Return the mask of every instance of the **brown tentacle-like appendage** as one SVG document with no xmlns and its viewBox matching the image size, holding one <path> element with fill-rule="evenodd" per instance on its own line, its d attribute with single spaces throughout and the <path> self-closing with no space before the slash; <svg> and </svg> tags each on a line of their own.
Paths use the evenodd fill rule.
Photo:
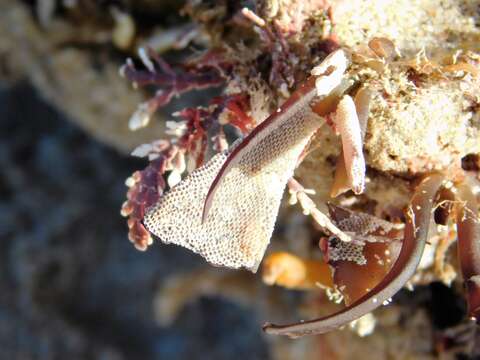
<svg viewBox="0 0 480 360">
<path fill-rule="evenodd" d="M 394 265 L 384 279 L 367 294 L 339 312 L 322 318 L 288 325 L 276 325 L 268 323 L 263 326 L 264 331 L 270 334 L 285 335 L 294 338 L 306 335 L 321 334 L 342 326 L 372 311 L 389 299 L 404 286 L 414 273 L 420 260 L 426 243 L 433 204 L 433 200 L 444 179 L 443 175 L 433 174 L 424 179 L 417 188 L 406 213 L 406 222 L 403 243 L 400 253 Z"/>
<path fill-rule="evenodd" d="M 205 222 L 216 192 L 229 171 L 241 162 L 242 158 L 261 143 L 273 132 L 284 127 L 283 131 L 294 123 L 298 124 L 297 118 L 303 118 L 312 112 L 322 117 L 334 111 L 340 97 L 345 90 L 342 81 L 344 73 L 349 63 L 346 53 L 341 49 L 332 53 L 319 65 L 312 70 L 312 76 L 307 79 L 278 110 L 261 123 L 232 150 L 211 184 L 205 200 L 202 215 L 202 223 Z M 319 128 L 322 122 L 313 127 L 312 133 Z M 258 151 L 272 151 L 272 149 L 257 150 Z"/>
<path fill-rule="evenodd" d="M 457 196 L 458 202 L 456 218 L 458 238 L 458 255 L 467 293 L 468 315 L 478 321 L 480 314 L 480 220 L 478 214 L 478 204 L 475 196 L 472 192 L 471 187 L 465 183 L 459 187 Z"/>
</svg>

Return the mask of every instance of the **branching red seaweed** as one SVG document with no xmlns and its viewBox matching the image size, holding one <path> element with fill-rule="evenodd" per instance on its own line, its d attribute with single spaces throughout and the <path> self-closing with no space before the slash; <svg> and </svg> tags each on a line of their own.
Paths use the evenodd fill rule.
<svg viewBox="0 0 480 360">
<path fill-rule="evenodd" d="M 254 125 L 253 119 L 247 114 L 249 110 L 249 98 L 242 94 L 232 94 L 214 98 L 208 108 L 185 108 L 175 114 L 184 120 L 174 123 L 177 128 L 182 127 L 174 140 L 170 141 L 162 140 L 142 145 L 133 151 L 133 155 L 142 157 L 147 156 L 152 161 L 144 170 L 135 172 L 126 182 L 129 189 L 127 193 L 127 200 L 122 207 L 121 214 L 128 218 L 129 238 L 138 250 L 145 250 L 152 241 L 151 235 L 142 223 L 146 210 L 157 202 L 164 192 L 167 184 L 164 178 L 168 171 L 168 185 L 173 186 L 179 181 L 187 166 L 187 156 L 193 165 L 192 170 L 200 166 L 205 162 L 210 138 L 213 148 L 217 153 L 226 149 L 228 145 L 223 128 L 224 124 L 230 124 L 243 133 L 248 132 Z M 220 116 L 226 115 L 220 124 Z"/>
<path fill-rule="evenodd" d="M 211 56 L 205 55 L 199 58 L 198 61 L 192 61 L 186 64 L 181 64 L 173 68 L 151 49 L 145 50 L 140 48 L 139 55 L 146 69 L 137 69 L 131 59 L 128 59 L 125 65 L 121 68 L 120 73 L 133 83 L 134 87 L 143 87 L 149 85 L 153 85 L 158 88 L 154 97 L 146 102 L 140 105 L 137 111 L 133 116 L 130 122 L 130 126 L 132 130 L 138 129 L 147 125 L 151 116 L 160 108 L 168 104 L 174 96 L 178 96 L 186 92 L 220 86 L 225 82 L 225 72 L 229 70 L 226 63 L 222 62 L 221 57 L 217 52 L 213 52 Z"/>
<path fill-rule="evenodd" d="M 146 209 L 157 202 L 159 198 L 163 193 L 166 186 L 163 176 L 166 170 L 168 163 L 171 162 L 174 156 L 174 152 L 169 142 L 164 142 L 158 150 L 158 158 L 152 161 L 144 170 L 135 172 L 126 182 L 129 189 L 127 193 L 127 201 L 122 205 L 121 213 L 123 216 L 128 217 L 129 239 L 135 246 L 138 250 L 145 250 L 151 244 L 152 240 L 150 233 L 143 226 L 142 222 Z"/>
<path fill-rule="evenodd" d="M 259 39 L 252 39 L 256 48 L 250 55 L 250 47 L 229 44 L 209 51 L 199 58 L 172 67 L 150 49 L 140 49 L 138 56 L 144 68 L 138 69 L 130 58 L 120 72 L 135 85 L 156 90 L 154 97 L 140 105 L 130 121 L 131 130 L 147 125 L 153 113 L 176 97 L 190 91 L 220 86 L 229 81 L 223 95 L 212 99 L 207 107 L 185 108 L 175 113 L 179 121 L 167 122 L 167 131 L 173 138 L 139 146 L 132 155 L 148 156 L 150 163 L 144 170 L 135 172 L 127 181 L 128 191 L 121 213 L 128 218 L 129 238 L 139 250 L 145 250 L 152 242 L 150 231 L 165 243 L 181 245 L 203 256 L 215 265 L 256 270 L 268 245 L 284 185 L 293 173 L 298 154 L 325 119 L 342 135 L 342 150 L 337 162 L 332 197 L 350 190 L 359 195 L 364 189 L 366 168 L 362 148 L 368 120 L 372 115 L 369 109 L 371 98 L 373 109 L 376 99 L 370 79 L 363 85 L 355 72 L 355 66 L 364 66 L 381 74 L 399 55 L 393 42 L 385 38 L 374 38 L 369 42 L 366 57 L 354 50 L 335 50 L 339 45 L 335 35 L 318 37 L 322 41 L 305 44 L 301 43 L 301 21 L 292 17 L 295 26 L 284 26 L 274 17 L 262 17 L 239 4 L 232 19 L 253 28 Z M 331 237 L 321 243 L 325 262 L 309 262 L 282 255 L 282 261 L 307 270 L 301 280 L 289 278 L 283 283 L 305 288 L 316 287 L 315 274 L 329 275 L 344 297 L 346 307 L 337 313 L 317 319 L 288 325 L 264 324 L 265 333 L 295 337 L 329 332 L 359 318 L 388 301 L 415 274 L 424 249 L 435 199 L 440 198 L 446 205 L 439 205 L 434 216 L 437 223 L 447 225 L 455 208 L 458 236 L 459 256 L 466 287 L 470 316 L 478 319 L 480 312 L 480 231 L 477 200 L 467 184 L 459 185 L 457 194 L 443 187 L 444 195 L 438 193 L 446 176 L 455 184 L 450 169 L 447 175 L 428 175 L 417 187 L 405 215 L 405 227 L 402 233 L 390 223 L 374 217 L 331 206 Z M 266 89 L 260 114 L 288 99 L 258 127 L 249 115 L 250 95 L 256 94 L 249 82 L 254 77 Z M 306 70 L 325 53 L 344 54 L 344 67 L 328 60 L 313 69 L 306 81 L 290 96 L 292 89 L 305 78 Z M 292 194 L 321 226 L 322 220 L 305 199 L 305 188 L 291 179 L 289 185 Z M 445 73 L 462 71 L 472 75 L 479 75 L 474 65 L 462 62 L 440 67 L 429 61 L 429 66 Z M 340 240 L 344 246 L 358 246 L 361 262 L 335 256 Z M 246 136 L 229 149 L 224 129 L 227 123 Z M 340 222 L 346 219 L 373 226 L 363 232 Z M 261 199 L 265 207 L 255 206 L 255 214 L 249 206 L 256 203 Z M 296 130 L 285 147 L 281 147 L 292 129 Z M 332 8 L 327 12 L 326 3 L 321 6 L 332 21 Z M 271 164 L 279 165 L 288 154 L 288 160 L 272 170 Z M 212 151 L 219 154 L 209 162 Z M 182 179 L 182 174 L 198 169 Z M 241 176 L 244 181 L 240 187 L 238 181 Z"/>
</svg>

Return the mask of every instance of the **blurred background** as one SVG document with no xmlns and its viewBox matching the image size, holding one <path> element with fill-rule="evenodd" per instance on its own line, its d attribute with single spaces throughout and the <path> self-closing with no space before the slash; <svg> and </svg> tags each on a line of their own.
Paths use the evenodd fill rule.
<svg viewBox="0 0 480 360">
<path fill-rule="evenodd" d="M 36 1 L 0 0 L 0 237 L 3 245 L 0 254 L 0 359 L 94 359 L 111 360 L 134 359 L 283 359 L 345 358 L 362 359 L 375 348 L 375 358 L 404 358 L 397 350 L 415 342 L 410 358 L 431 358 L 436 329 L 445 329 L 460 323 L 466 307 L 458 291 L 436 283 L 398 294 L 395 305 L 377 311 L 379 331 L 367 339 L 348 331 L 294 341 L 265 336 L 260 327 L 267 320 L 283 321 L 298 318 L 297 310 L 309 316 L 316 315 L 318 295 L 302 298 L 302 293 L 264 286 L 259 275 L 210 267 L 199 257 L 179 247 L 156 244 L 146 252 L 138 252 L 128 240 L 126 221 L 119 214 L 126 192 L 125 179 L 146 165 L 146 161 L 131 157 L 129 153 L 138 145 L 163 137 L 165 117 L 188 104 L 201 104 L 210 94 L 194 92 L 163 109 L 148 128 L 133 132 L 128 129 L 128 119 L 145 97 L 118 74 L 119 67 L 143 45 L 152 44 L 167 60 L 185 57 L 192 49 L 167 51 L 177 40 L 194 29 L 188 19 L 179 15 L 185 3 L 171 0 L 141 1 L 40 0 Z M 277 225 L 275 237 L 306 239 L 304 218 L 298 210 L 287 223 Z M 202 50 L 201 40 L 193 49 Z M 468 327 L 456 331 L 472 332 Z M 351 355 L 339 356 L 344 351 Z"/>
<path fill-rule="evenodd" d="M 182 284 L 192 273 L 208 279 L 209 267 L 198 257 L 176 246 L 156 246 L 144 253 L 137 251 L 128 240 L 126 223 L 119 213 L 126 194 L 125 179 L 147 163 L 129 156 L 129 152 L 141 143 L 161 137 L 161 125 L 150 127 L 145 131 L 129 132 L 128 120 L 143 97 L 118 75 L 118 69 L 145 34 L 150 35 L 174 24 L 181 26 L 186 22 L 177 15 L 183 2 L 167 1 L 28 1 L 0 0 L 0 236 L 3 245 L 0 258 L 0 359 L 246 359 L 266 359 L 270 357 L 266 341 L 261 335 L 262 316 L 250 304 L 214 294 L 208 281 L 190 296 L 182 293 Z M 178 299 L 162 301 L 163 291 L 177 294 Z M 219 275 L 225 270 L 214 269 Z M 121 31 L 127 39 L 122 42 Z"/>
</svg>

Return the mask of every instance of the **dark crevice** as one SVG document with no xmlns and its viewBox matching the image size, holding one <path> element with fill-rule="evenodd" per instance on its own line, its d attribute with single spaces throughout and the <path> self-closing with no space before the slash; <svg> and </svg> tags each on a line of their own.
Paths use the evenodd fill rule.
<svg viewBox="0 0 480 360">
<path fill-rule="evenodd" d="M 252 309 L 214 298 L 194 301 L 183 310 L 173 325 L 163 328 L 156 322 L 152 306 L 159 285 L 173 273 L 186 272 L 203 262 L 195 256 L 178 247 L 157 244 L 145 253 L 137 252 L 128 240 L 126 221 L 119 214 L 126 190 L 124 181 L 132 172 L 145 166 L 145 162 L 121 155 L 89 137 L 43 101 L 29 84 L 25 83 L 12 88 L 0 90 L 0 195 L 0 237 L 3 245 L 0 254 L 0 330 L 1 359 L 19 358 L 44 360 L 59 359 L 89 360 L 101 358 L 119 360 L 134 359 L 204 359 L 206 354 L 212 354 L 211 359 L 268 359 L 267 346 L 260 332 L 259 320 L 252 317 Z"/>
</svg>

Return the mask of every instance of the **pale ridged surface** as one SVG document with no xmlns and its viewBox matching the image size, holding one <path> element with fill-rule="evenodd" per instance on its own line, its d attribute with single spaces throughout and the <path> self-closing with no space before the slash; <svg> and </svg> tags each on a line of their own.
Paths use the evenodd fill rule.
<svg viewBox="0 0 480 360">
<path fill-rule="evenodd" d="M 218 154 L 202 167 L 193 172 L 164 196 L 147 213 L 144 219 L 145 227 L 164 242 L 183 246 L 199 254 L 212 264 L 234 268 L 244 267 L 252 271 L 256 271 L 271 237 L 282 195 L 287 181 L 293 174 L 298 158 L 313 133 L 323 122 L 311 112 L 307 103 L 280 121 L 280 125 L 259 141 L 254 148 L 242 155 L 238 162 L 225 176 L 216 193 L 208 215 L 203 225 L 201 219 L 205 198 L 212 182 L 227 158 L 227 153 Z"/>
</svg>

